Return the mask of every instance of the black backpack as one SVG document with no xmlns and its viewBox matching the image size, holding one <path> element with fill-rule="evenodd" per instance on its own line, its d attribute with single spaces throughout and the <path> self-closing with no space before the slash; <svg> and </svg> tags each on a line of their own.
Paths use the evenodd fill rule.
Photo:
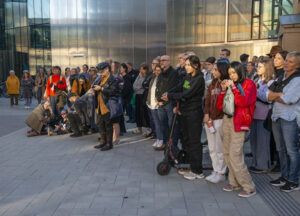
<svg viewBox="0 0 300 216">
<path fill-rule="evenodd" d="M 274 92 L 283 92 L 283 88 L 294 78 L 296 77 L 300 77 L 300 69 L 298 69 L 298 70 L 288 77 L 287 79 L 283 80 L 284 76 L 285 75 L 279 76 L 277 80 L 273 82 L 269 88 L 269 90 L 273 91 Z"/>
</svg>

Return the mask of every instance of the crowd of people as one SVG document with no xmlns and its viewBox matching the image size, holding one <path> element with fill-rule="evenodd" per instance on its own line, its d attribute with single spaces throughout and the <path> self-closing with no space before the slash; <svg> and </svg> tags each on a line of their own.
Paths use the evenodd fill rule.
<svg viewBox="0 0 300 216">
<path fill-rule="evenodd" d="M 90 67 L 86 64 L 79 68 L 66 68 L 63 74 L 59 66 L 54 66 L 47 75 L 43 69 L 39 70 L 34 81 L 28 71 L 24 71 L 21 85 L 23 89 L 26 108 L 30 107 L 32 94 L 35 93 L 39 104 L 28 117 L 26 122 L 30 129 L 27 136 L 60 134 L 71 133 L 70 137 L 78 137 L 90 133 L 100 133 L 99 144 L 93 147 L 102 151 L 107 151 L 120 142 L 120 135 L 126 133 L 125 114 L 128 118 L 128 123 L 136 123 L 136 129 L 132 132 L 156 139 L 152 147 L 158 151 L 166 148 L 175 115 L 176 117 L 172 135 L 173 146 L 186 152 L 190 169 L 179 169 L 178 173 L 188 180 L 204 179 L 212 183 L 224 182 L 228 173 L 228 183 L 222 190 L 227 191 L 241 190 L 239 197 L 251 197 L 257 193 L 249 171 L 255 173 L 266 173 L 279 167 L 280 177 L 269 182 L 283 191 L 290 192 L 299 189 L 300 163 L 299 139 L 300 125 L 300 52 L 286 52 L 276 45 L 267 56 L 253 57 L 250 61 L 248 53 L 240 55 L 240 61 L 230 61 L 230 49 L 221 49 L 219 57 L 209 57 L 202 63 L 194 52 L 179 53 L 177 66 L 172 68 L 170 56 L 164 55 L 154 58 L 150 66 L 144 63 L 140 65 L 139 70 L 134 70 L 131 63 L 121 63 L 109 60 Z M 213 171 L 206 178 L 203 173 L 202 162 L 203 150 L 201 140 L 202 129 L 206 131 L 208 145 Z M 11 70 L 6 83 L 11 100 L 11 106 L 18 105 L 20 82 Z M 245 162 L 243 146 L 248 136 L 250 140 L 252 163 L 248 168 Z"/>
</svg>

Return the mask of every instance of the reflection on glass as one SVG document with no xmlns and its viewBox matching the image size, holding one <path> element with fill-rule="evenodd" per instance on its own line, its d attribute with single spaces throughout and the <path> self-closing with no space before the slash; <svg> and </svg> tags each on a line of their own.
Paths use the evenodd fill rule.
<svg viewBox="0 0 300 216">
<path fill-rule="evenodd" d="M 228 23 L 229 21 L 228 32 L 228 40 L 231 41 L 243 40 L 247 40 L 251 39 L 251 15 L 252 1 L 251 1 L 230 0 L 229 3 L 229 18 Z"/>
</svg>

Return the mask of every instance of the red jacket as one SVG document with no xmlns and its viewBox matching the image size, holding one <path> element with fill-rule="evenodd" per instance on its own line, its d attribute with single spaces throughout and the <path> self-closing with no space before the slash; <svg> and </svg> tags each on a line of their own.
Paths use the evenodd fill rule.
<svg viewBox="0 0 300 216">
<path fill-rule="evenodd" d="M 65 78 L 62 76 L 58 74 L 53 74 L 55 75 L 50 76 L 47 81 L 45 95 L 47 97 L 52 96 L 56 96 L 56 89 L 64 91 L 67 87 Z"/>
<path fill-rule="evenodd" d="M 257 91 L 255 83 L 251 80 L 246 78 L 242 84 L 242 87 L 244 91 L 244 97 L 235 85 L 233 88 L 234 99 L 235 107 L 235 112 L 233 118 L 234 127 L 236 132 L 244 131 L 248 131 L 252 122 L 255 108 Z M 222 111 L 223 109 L 223 102 L 226 91 L 222 91 L 218 96 L 216 105 L 218 110 Z"/>
</svg>

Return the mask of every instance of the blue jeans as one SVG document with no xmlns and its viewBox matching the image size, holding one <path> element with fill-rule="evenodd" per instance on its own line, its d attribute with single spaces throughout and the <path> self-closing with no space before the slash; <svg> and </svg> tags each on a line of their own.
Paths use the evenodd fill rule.
<svg viewBox="0 0 300 216">
<path fill-rule="evenodd" d="M 163 135 L 163 140 L 165 144 L 168 142 L 170 130 L 172 125 L 173 113 L 173 108 L 171 104 L 170 103 L 162 107 L 159 107 L 158 110 L 158 115 L 161 127 L 161 128 Z"/>
<path fill-rule="evenodd" d="M 155 129 L 156 137 L 159 140 L 163 140 L 163 134 L 161 126 L 160 119 L 159 121 L 158 109 L 150 109 L 152 118 L 153 120 Z"/>
<path fill-rule="evenodd" d="M 277 122 L 272 122 L 272 128 L 276 145 L 277 151 L 278 151 L 281 169 L 281 175 L 290 181 L 298 184 L 299 180 L 300 168 L 300 157 L 298 139 L 299 127 L 297 124 L 296 120 L 291 121 L 287 121 L 283 119 L 279 119 L 275 121 Z"/>
</svg>

